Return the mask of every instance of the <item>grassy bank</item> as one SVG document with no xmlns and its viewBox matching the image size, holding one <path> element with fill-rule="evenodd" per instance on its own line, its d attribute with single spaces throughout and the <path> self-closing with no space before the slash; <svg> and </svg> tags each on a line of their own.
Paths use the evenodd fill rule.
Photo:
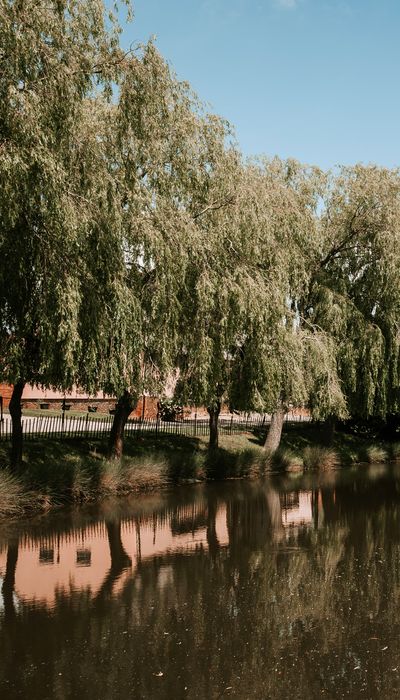
<svg viewBox="0 0 400 700">
<path fill-rule="evenodd" d="M 280 455 L 292 455 L 297 463 L 300 459 L 304 469 L 322 467 L 324 459 L 331 463 L 336 467 L 341 466 L 345 467 L 355 464 L 387 462 L 397 460 L 400 456 L 400 443 L 385 443 L 374 436 L 370 437 L 341 431 L 336 433 L 331 446 L 327 448 L 321 446 L 322 441 L 322 428 L 315 424 L 309 424 L 292 429 L 283 434 L 281 447 L 275 460 L 279 464 Z"/>
<path fill-rule="evenodd" d="M 121 463 L 108 462 L 104 457 L 106 444 L 102 439 L 37 440 L 25 443 L 23 472 L 16 478 L 7 471 L 9 444 L 0 442 L 0 517 L 14 517 L 68 503 L 98 500 L 107 496 L 136 492 L 205 480 L 256 477 L 270 471 L 326 470 L 362 462 L 382 462 L 397 459 L 400 454 L 399 445 L 388 446 L 339 432 L 331 449 L 318 446 L 321 441 L 321 430 L 315 425 L 302 425 L 290 428 L 284 433 L 280 450 L 270 459 L 262 447 L 262 436 L 249 433 L 243 435 L 221 436 L 219 449 L 210 452 L 207 448 L 207 439 L 173 435 L 146 435 L 126 438 L 125 452 Z"/>
<path fill-rule="evenodd" d="M 73 438 L 63 441 L 55 439 L 39 439 L 24 443 L 24 467 L 17 479 L 10 475 L 7 469 L 10 443 L 0 443 L 0 516 L 11 517 L 30 510 L 44 509 L 70 502 L 86 502 L 112 495 L 144 491 L 185 483 L 208 480 L 246 477 L 267 458 L 260 446 L 252 443 L 248 436 L 221 437 L 221 448 L 211 453 L 207 448 L 207 439 L 165 434 L 159 436 L 147 435 L 126 438 L 121 463 L 105 460 L 106 441 L 102 439 L 89 439 Z M 4 497 L 8 490 L 10 498 Z"/>
</svg>

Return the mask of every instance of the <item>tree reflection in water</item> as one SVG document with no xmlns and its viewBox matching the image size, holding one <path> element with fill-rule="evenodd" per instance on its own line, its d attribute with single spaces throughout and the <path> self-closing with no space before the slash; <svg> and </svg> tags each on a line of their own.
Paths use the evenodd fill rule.
<svg viewBox="0 0 400 700">
<path fill-rule="evenodd" d="M 18 559 L 18 539 L 13 538 L 9 540 L 7 547 L 6 566 L 1 590 L 3 599 L 4 619 L 5 623 L 14 619 L 16 615 L 14 593 L 16 567 Z"/>
<path fill-rule="evenodd" d="M 0 634 L 0 697 L 175 698 L 282 698 L 398 697 L 400 676 L 398 603 L 400 598 L 400 498 L 398 477 L 389 471 L 372 480 L 366 473 L 350 472 L 323 479 L 310 476 L 292 481 L 283 479 L 261 483 L 250 482 L 203 486 L 159 497 L 119 503 L 119 516 L 114 503 L 96 517 L 108 564 L 98 588 L 70 586 L 58 589 L 53 604 L 24 598 L 18 571 L 24 546 L 38 548 L 53 528 L 61 539 L 61 562 L 63 544 L 93 524 L 94 513 L 77 512 L 58 524 L 54 518 L 48 521 L 48 531 L 19 533 L 20 558 L 16 536 L 3 549 L 3 610 Z M 87 535 L 84 546 L 91 546 Z"/>
</svg>

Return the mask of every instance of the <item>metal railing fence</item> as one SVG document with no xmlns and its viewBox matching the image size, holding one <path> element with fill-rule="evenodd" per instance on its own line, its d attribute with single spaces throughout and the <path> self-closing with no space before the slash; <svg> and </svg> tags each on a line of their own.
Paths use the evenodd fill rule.
<svg viewBox="0 0 400 700">
<path fill-rule="evenodd" d="M 22 420 L 23 436 L 25 440 L 32 440 L 40 438 L 50 438 L 65 439 L 78 437 L 91 438 L 99 438 L 108 436 L 113 422 L 113 415 L 92 419 L 89 414 L 80 417 L 63 415 L 57 416 L 23 416 Z M 198 437 L 209 435 L 209 426 L 208 417 L 196 417 L 179 421 L 164 421 L 159 418 L 155 419 L 128 419 L 125 428 L 125 435 L 134 434 L 138 436 L 145 434 L 171 434 Z M 270 416 L 235 416 L 229 417 L 220 417 L 218 423 L 220 433 L 230 435 L 262 430 L 266 429 L 270 422 Z M 0 440 L 11 440 L 12 426 L 10 417 L 5 414 L 3 422 L 0 422 Z M 309 416 L 287 414 L 284 421 L 288 425 L 295 425 L 299 423 L 309 422 Z"/>
</svg>

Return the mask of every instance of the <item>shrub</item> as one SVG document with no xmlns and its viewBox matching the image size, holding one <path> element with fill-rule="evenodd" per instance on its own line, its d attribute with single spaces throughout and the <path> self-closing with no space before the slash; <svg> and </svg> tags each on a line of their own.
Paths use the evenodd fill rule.
<svg viewBox="0 0 400 700">
<path fill-rule="evenodd" d="M 271 457 L 271 465 L 273 469 L 281 471 L 296 471 L 301 469 L 303 465 L 302 459 L 296 455 L 290 450 L 284 448 L 280 448 L 275 451 Z"/>
<path fill-rule="evenodd" d="M 382 463 L 388 460 L 388 455 L 386 451 L 381 447 L 377 445 L 373 445 L 366 448 L 365 453 L 365 460 L 369 463 Z"/>
<path fill-rule="evenodd" d="M 83 502 L 91 500 L 94 494 L 93 483 L 92 477 L 88 470 L 79 465 L 77 465 L 74 469 L 71 486 L 71 497 L 74 502 Z"/>
<path fill-rule="evenodd" d="M 140 491 L 153 489 L 165 485 L 166 464 L 164 460 L 152 460 L 144 458 L 135 462 L 135 464 L 123 468 L 121 475 L 121 489 L 128 492 L 133 491 Z"/>
<path fill-rule="evenodd" d="M 104 461 L 101 465 L 98 488 L 101 495 L 113 495 L 119 492 L 123 483 L 122 467 L 120 461 Z"/>
<path fill-rule="evenodd" d="M 304 470 L 313 470 L 328 471 L 337 467 L 338 467 L 340 462 L 337 454 L 334 450 L 318 446 L 309 446 L 304 449 L 303 456 Z"/>
<path fill-rule="evenodd" d="M 172 399 L 165 399 L 159 401 L 159 413 L 161 420 L 166 421 L 174 421 L 183 419 L 183 407 Z"/>
<path fill-rule="evenodd" d="M 9 518 L 21 516 L 27 510 L 36 506 L 36 498 L 26 490 L 22 482 L 5 469 L 0 472 L 0 517 L 7 517 Z"/>
</svg>

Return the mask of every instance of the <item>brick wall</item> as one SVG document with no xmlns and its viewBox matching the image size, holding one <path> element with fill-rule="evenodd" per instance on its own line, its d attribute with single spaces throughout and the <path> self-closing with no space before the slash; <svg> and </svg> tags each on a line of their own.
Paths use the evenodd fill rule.
<svg viewBox="0 0 400 700">
<path fill-rule="evenodd" d="M 109 398 L 105 399 L 99 398 L 90 399 L 80 398 L 70 398 L 66 397 L 65 401 L 67 405 L 71 406 L 71 411 L 87 412 L 89 406 L 97 406 L 97 413 L 104 414 L 109 414 L 109 411 L 115 408 L 116 398 Z M 143 417 L 148 420 L 156 419 L 158 411 L 158 397 L 145 396 L 140 398 L 131 416 L 138 418 Z M 49 403 L 49 410 L 61 411 L 63 402 L 62 398 L 34 398 L 22 400 L 22 407 L 26 409 L 40 410 L 40 403 Z M 200 418 L 208 417 L 207 409 L 204 407 L 184 407 L 184 418 L 194 418 L 195 414 Z M 0 386 L 0 394 L 3 398 L 3 408 L 7 408 L 11 397 L 13 388 L 12 385 L 2 383 Z M 293 408 L 288 412 L 293 415 L 309 416 L 309 410 L 306 408 L 299 407 Z M 221 410 L 222 415 L 229 413 L 229 407 L 225 404 Z M 144 402 L 144 414 L 143 411 L 143 400 Z"/>
<path fill-rule="evenodd" d="M 66 397 L 65 401 L 66 405 L 70 405 L 70 411 L 87 412 L 89 406 L 97 407 L 97 413 L 107 414 L 116 407 L 116 398 L 98 399 L 100 398 L 91 399 Z M 140 398 L 131 416 L 139 418 L 143 416 L 146 419 L 156 419 L 158 410 L 158 397 L 145 396 Z M 40 410 L 40 404 L 48 404 L 48 410 L 57 411 L 62 411 L 63 398 L 43 398 L 35 398 L 21 399 L 22 408 L 34 410 Z M 12 385 L 4 384 L 0 384 L 0 394 L 3 398 L 3 408 L 7 408 L 12 394 L 13 389 Z M 143 410 L 143 400 L 144 402 L 144 413 Z"/>
<path fill-rule="evenodd" d="M 143 416 L 145 419 L 150 420 L 157 418 L 158 408 L 158 397 L 145 396 L 140 398 L 134 410 L 130 416 L 139 418 Z M 143 401 L 144 403 L 144 413 L 143 410 Z"/>
<path fill-rule="evenodd" d="M 1 384 L 0 382 L 0 394 L 3 398 L 3 408 L 8 407 L 11 397 L 13 389 L 13 386 L 8 384 Z"/>
<path fill-rule="evenodd" d="M 88 400 L 72 399 L 65 398 L 65 404 L 70 407 L 70 411 L 84 412 L 88 412 L 88 406 L 97 406 L 97 413 L 108 414 L 110 409 L 114 409 L 116 401 L 115 399 Z M 55 411 L 62 411 L 63 400 L 57 399 L 38 399 L 36 400 L 22 400 L 21 403 L 23 409 L 27 409 L 40 410 L 40 404 L 48 404 L 48 410 Z"/>
</svg>

